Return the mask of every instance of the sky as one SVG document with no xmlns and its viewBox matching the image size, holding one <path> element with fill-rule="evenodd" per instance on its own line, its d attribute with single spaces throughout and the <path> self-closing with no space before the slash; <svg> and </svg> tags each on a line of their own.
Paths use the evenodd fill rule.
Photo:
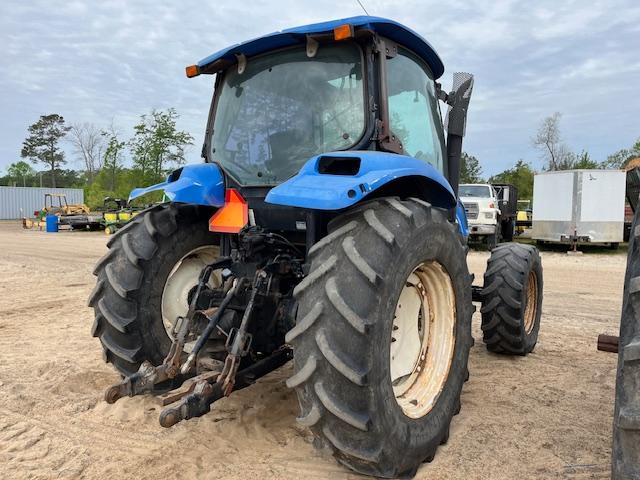
<svg viewBox="0 0 640 480">
<path fill-rule="evenodd" d="M 188 163 L 198 162 L 213 86 L 213 76 L 186 79 L 183 68 L 231 44 L 293 26 L 363 14 L 356 0 L 342 1 L 323 0 L 233 1 L 104 0 L 98 1 L 2 0 L 0 10 L 0 173 L 18 159 L 28 126 L 44 114 L 59 113 L 71 124 L 89 122 L 103 128 L 113 123 L 127 139 L 140 115 L 156 109 L 175 107 L 180 115 L 179 127 L 195 136 L 195 144 L 187 152 Z M 408 0 L 404 1 L 362 0 L 369 14 L 394 19 L 417 31 L 433 45 L 447 68 L 441 80 L 445 89 L 451 86 L 452 72 L 465 71 L 475 74 L 475 83 L 463 149 L 479 159 L 485 176 L 501 172 L 522 158 L 539 170 L 543 161 L 530 142 L 541 120 L 557 111 L 562 113 L 561 127 L 563 141 L 576 152 L 586 150 L 598 162 L 617 150 L 631 146 L 640 134 L 640 2 L 634 0 L 580 1 L 443 1 Z M 64 144 L 69 168 L 82 168 L 69 145 Z"/>
</svg>

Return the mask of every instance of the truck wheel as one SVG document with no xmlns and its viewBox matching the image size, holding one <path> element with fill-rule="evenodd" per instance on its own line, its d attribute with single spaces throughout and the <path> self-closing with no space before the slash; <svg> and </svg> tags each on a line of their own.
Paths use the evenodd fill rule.
<svg viewBox="0 0 640 480">
<path fill-rule="evenodd" d="M 500 241 L 501 237 L 501 229 L 500 227 L 501 223 L 499 220 L 496 225 L 495 231 L 493 234 L 489 235 L 486 236 L 487 250 L 491 251 L 496 248 L 496 247 Z"/>
<path fill-rule="evenodd" d="M 640 478 L 640 226 L 637 212 L 632 229 L 628 254 L 624 288 L 622 312 L 620 326 L 619 347 L 613 432 L 612 473 L 612 478 L 616 480 Z"/>
<path fill-rule="evenodd" d="M 515 228 L 515 221 L 513 218 L 502 222 L 502 226 L 501 230 L 502 238 L 505 242 L 510 242 L 513 240 Z"/>
<path fill-rule="evenodd" d="M 481 308 L 483 337 L 488 350 L 497 353 L 516 355 L 526 355 L 534 349 L 537 341 L 540 324 L 541 309 L 543 294 L 543 280 L 541 260 L 537 249 L 531 246 L 514 243 L 504 243 L 493 250 L 488 262 L 484 278 L 484 284 L 481 294 L 483 299 Z"/>
<path fill-rule="evenodd" d="M 123 375 L 130 375 L 137 370 L 142 361 L 147 360 L 156 366 L 162 362 L 168 351 L 171 342 L 172 328 L 177 316 L 185 314 L 188 308 L 188 294 L 197 283 L 200 271 L 205 264 L 214 260 L 218 255 L 218 237 L 209 232 L 207 221 L 211 214 L 210 210 L 202 207 L 174 204 L 165 204 L 153 207 L 139 214 L 110 238 L 107 244 L 109 250 L 98 262 L 94 270 L 98 282 L 88 301 L 96 314 L 91 334 L 101 340 L 105 361 L 110 362 Z M 216 278 L 212 276 L 212 282 L 217 282 Z"/>
<path fill-rule="evenodd" d="M 286 341 L 294 346 L 294 373 L 286 385 L 297 390 L 301 413 L 298 422 L 311 429 L 321 443 L 330 447 L 339 462 L 360 473 L 382 477 L 413 476 L 422 461 L 432 461 L 438 445 L 447 442 L 451 418 L 459 411 L 461 390 L 467 374 L 467 361 L 471 343 L 471 279 L 467 267 L 464 247 L 456 227 L 445 218 L 445 213 L 420 200 L 399 201 L 396 197 L 366 203 L 336 219 L 329 226 L 329 234 L 310 249 L 311 268 L 309 274 L 293 291 L 299 303 L 296 326 L 287 333 Z"/>
</svg>

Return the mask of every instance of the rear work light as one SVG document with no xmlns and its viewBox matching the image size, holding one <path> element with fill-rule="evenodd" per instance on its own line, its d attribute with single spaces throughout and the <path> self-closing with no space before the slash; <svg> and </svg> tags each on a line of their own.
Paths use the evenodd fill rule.
<svg viewBox="0 0 640 480">
<path fill-rule="evenodd" d="M 211 218 L 209 222 L 209 230 L 213 232 L 224 233 L 239 233 L 248 222 L 248 207 L 247 203 L 238 191 L 230 188 L 225 191 L 225 205 L 217 211 Z"/>
</svg>

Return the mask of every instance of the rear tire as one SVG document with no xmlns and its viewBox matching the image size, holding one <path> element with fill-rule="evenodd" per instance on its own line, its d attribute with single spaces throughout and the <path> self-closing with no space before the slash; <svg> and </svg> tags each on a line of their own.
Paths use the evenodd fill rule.
<svg viewBox="0 0 640 480">
<path fill-rule="evenodd" d="M 536 345 L 539 331 L 543 291 L 542 266 L 538 250 L 532 246 L 515 243 L 503 243 L 493 250 L 484 275 L 484 284 L 481 294 L 483 298 L 481 307 L 483 338 L 488 350 L 497 353 L 513 355 L 525 355 L 531 352 Z"/>
<path fill-rule="evenodd" d="M 616 480 L 640 478 L 640 225 L 637 212 L 631 232 L 625 279 L 622 313 L 620 325 L 619 347 L 613 432 L 612 473 L 612 478 Z"/>
<path fill-rule="evenodd" d="M 390 198 L 364 204 L 331 222 L 328 235 L 310 249 L 311 268 L 309 274 L 294 290 L 299 303 L 297 325 L 286 335 L 286 341 L 294 346 L 294 374 L 286 383 L 297 391 L 301 413 L 298 422 L 311 429 L 317 438 L 331 449 L 339 462 L 360 473 L 382 477 L 413 476 L 421 462 L 432 460 L 439 445 L 447 441 L 451 419 L 459 411 L 461 390 L 468 372 L 467 363 L 471 343 L 471 279 L 466 264 L 465 249 L 455 225 L 447 221 L 445 213 L 419 200 L 402 201 Z M 445 283 L 451 290 L 449 309 L 456 309 L 451 317 L 444 315 L 435 319 L 440 303 L 437 298 L 444 285 L 428 290 L 426 296 L 430 301 L 428 311 L 418 309 L 416 319 L 421 348 L 428 338 L 451 338 L 448 343 L 436 343 L 432 353 L 417 357 L 412 371 L 418 380 L 403 371 L 392 386 L 392 373 L 395 363 L 392 345 L 401 328 L 398 323 L 401 294 L 408 288 L 415 272 L 428 272 L 435 279 L 450 279 Z M 424 365 L 444 365 L 448 367 L 439 375 L 418 373 L 434 371 Z M 440 385 L 434 397 L 428 402 L 427 389 L 424 385 Z M 453 331 L 437 327 L 448 318 Z M 407 390 L 396 392 L 408 382 Z M 438 337 L 436 332 L 445 332 L 445 336 Z M 429 317 L 428 325 L 420 322 Z M 397 344 L 403 346 L 401 337 Z"/>
<path fill-rule="evenodd" d="M 96 311 L 92 334 L 100 339 L 103 348 L 105 361 L 112 364 L 123 375 L 127 376 L 137 371 L 142 361 L 147 360 L 156 366 L 161 363 L 168 352 L 171 342 L 163 323 L 162 300 L 165 284 L 173 267 L 188 253 L 200 247 L 218 243 L 218 236 L 209 232 L 207 221 L 211 214 L 210 209 L 191 205 L 164 204 L 153 207 L 142 212 L 111 236 L 107 244 L 109 250 L 98 262 L 94 270 L 98 281 L 87 303 Z"/>
</svg>

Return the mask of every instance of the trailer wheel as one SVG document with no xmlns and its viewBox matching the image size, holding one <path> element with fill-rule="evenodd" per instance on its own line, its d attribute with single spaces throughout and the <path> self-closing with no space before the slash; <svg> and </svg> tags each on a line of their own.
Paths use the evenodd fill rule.
<svg viewBox="0 0 640 480">
<path fill-rule="evenodd" d="M 612 469 L 612 478 L 616 480 L 640 478 L 640 231 L 639 210 L 636 210 L 628 252 L 620 327 L 618 362 L 616 380 L 616 389 L 613 434 Z"/>
<path fill-rule="evenodd" d="M 187 312 L 189 290 L 197 284 L 200 271 L 206 262 L 214 261 L 218 254 L 218 237 L 209 232 L 207 221 L 211 213 L 207 208 L 188 205 L 162 204 L 142 212 L 111 236 L 107 244 L 109 250 L 98 262 L 94 270 L 98 280 L 88 302 L 96 314 L 91 334 L 100 339 L 104 352 L 105 361 L 111 363 L 123 375 L 129 375 L 135 372 L 144 359 L 155 365 L 161 364 L 170 347 L 172 326 L 177 316 Z"/>
<path fill-rule="evenodd" d="M 467 361 L 471 343 L 471 278 L 466 265 L 465 248 L 454 224 L 448 221 L 444 212 L 419 200 L 400 201 L 396 197 L 365 203 L 330 223 L 330 233 L 310 249 L 311 268 L 309 274 L 294 290 L 299 303 L 296 326 L 287 333 L 286 341 L 294 346 L 294 374 L 286 383 L 297 391 L 301 413 L 298 422 L 311 429 L 321 443 L 330 447 L 339 462 L 360 473 L 382 477 L 412 476 L 423 461 L 431 461 L 439 445 L 447 441 L 451 419 L 459 411 L 461 390 L 468 372 Z"/>
<path fill-rule="evenodd" d="M 483 298 L 481 307 L 483 337 L 488 350 L 497 353 L 516 355 L 525 355 L 531 352 L 536 345 L 539 331 L 543 291 L 543 280 L 541 260 L 537 249 L 532 246 L 514 243 L 503 243 L 493 250 L 484 275 L 484 284 L 481 294 Z"/>
</svg>

